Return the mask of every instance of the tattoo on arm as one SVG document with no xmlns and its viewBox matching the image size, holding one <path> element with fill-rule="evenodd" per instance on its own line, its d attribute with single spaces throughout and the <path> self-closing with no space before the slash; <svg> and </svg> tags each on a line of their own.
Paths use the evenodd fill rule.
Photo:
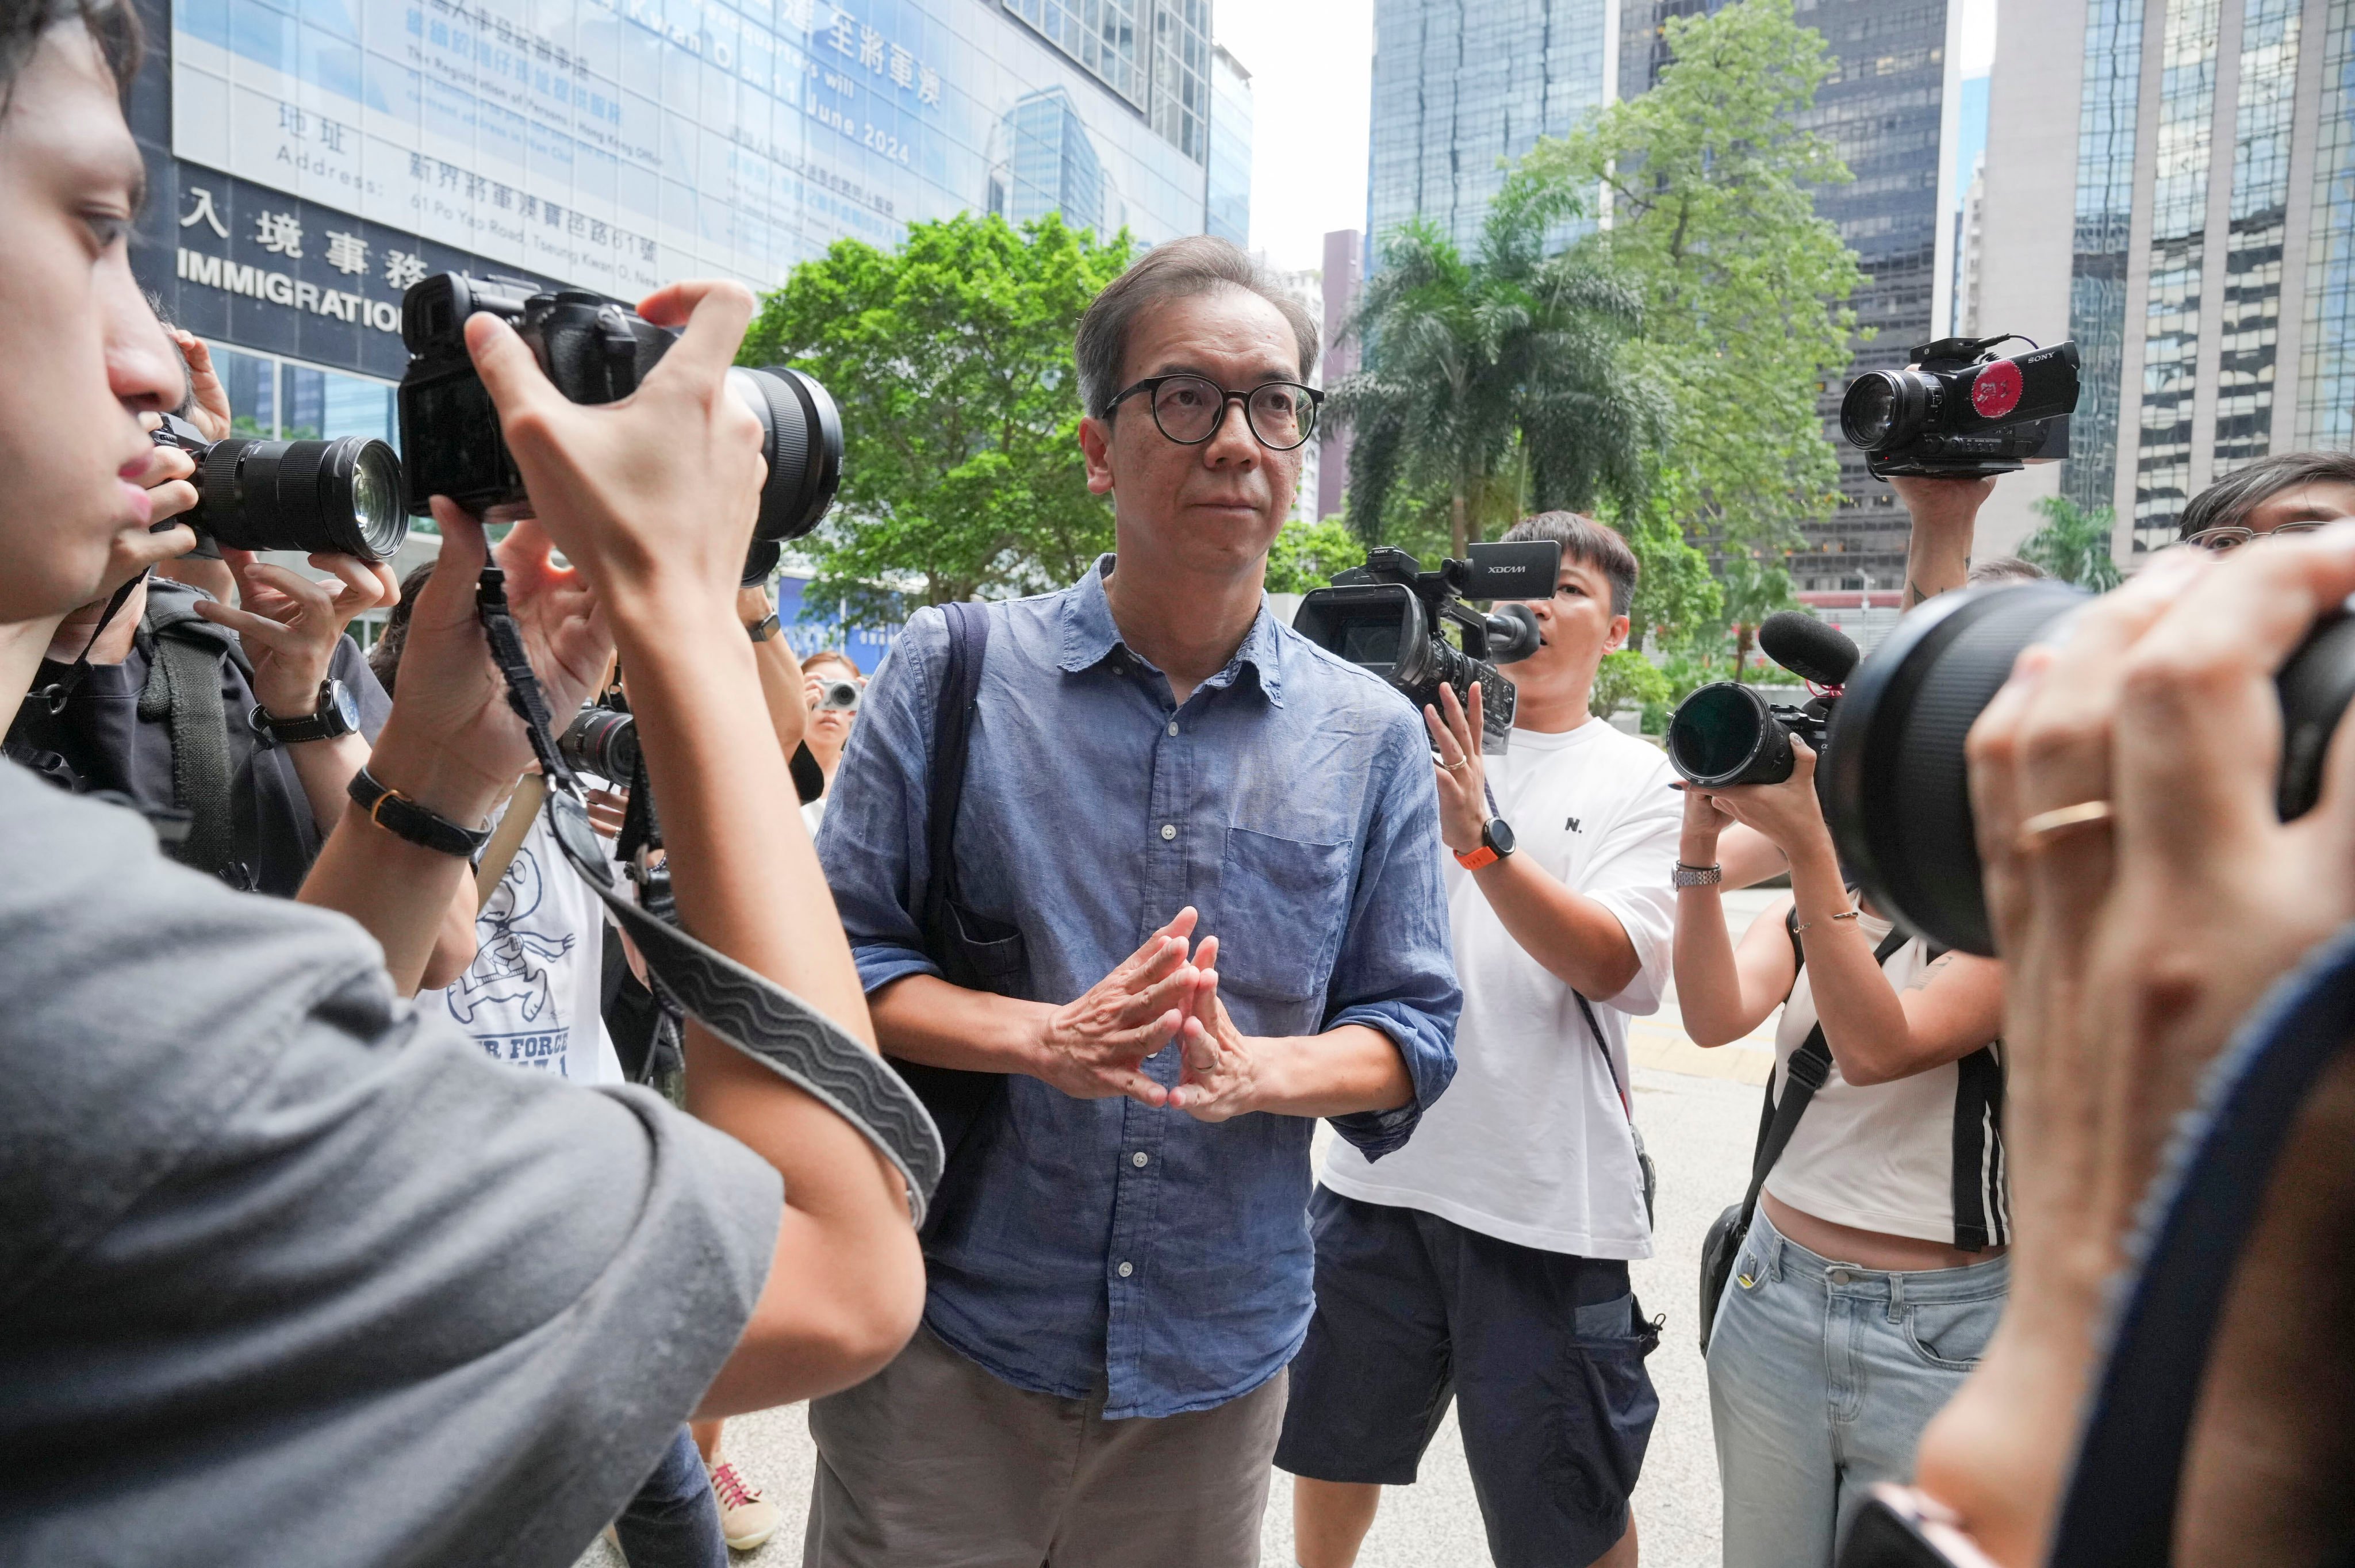
<svg viewBox="0 0 2355 1568">
<path fill-rule="evenodd" d="M 1902 989 L 1908 991 L 1924 990 L 1936 976 L 1953 963 L 1956 955 L 1949 953 L 1938 957 L 1926 965 L 1913 977 Z"/>
<path fill-rule="evenodd" d="M 1909 578 L 1906 592 L 1906 608 L 1910 609 L 1924 602 L 1929 598 L 1937 596 L 1941 591 L 1925 590 L 1915 581 Z"/>
</svg>

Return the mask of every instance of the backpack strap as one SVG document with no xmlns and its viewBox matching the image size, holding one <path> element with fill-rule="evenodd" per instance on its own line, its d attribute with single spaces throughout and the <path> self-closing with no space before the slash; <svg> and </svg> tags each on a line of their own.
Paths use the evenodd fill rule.
<svg viewBox="0 0 2355 1568">
<path fill-rule="evenodd" d="M 1748 1226 L 1765 1179 L 1785 1152 L 1809 1103 L 1828 1080 L 1834 1061 L 1819 1019 L 1785 1065 L 1784 1091 L 1780 1100 L 1774 1098 L 1773 1078 L 1770 1074 L 1750 1185 L 1742 1203 L 1742 1224 Z M 1901 930 L 1892 929 L 1874 952 L 1875 966 L 1884 963 L 1911 939 Z M 1796 907 L 1785 921 L 1797 952 Z M 1804 952 L 1800 951 L 1801 968 L 1805 966 Z"/>
<path fill-rule="evenodd" d="M 230 805 L 234 771 L 229 747 L 229 715 L 221 692 L 220 663 L 227 656 L 250 670 L 233 637 L 193 613 L 193 593 L 158 592 L 153 584 L 142 628 L 149 635 L 150 666 L 136 708 L 140 722 L 166 724 L 171 747 L 175 805 L 190 815 L 187 833 L 175 852 L 181 863 L 216 876 L 228 867 L 236 850 Z"/>
<path fill-rule="evenodd" d="M 968 757 L 972 718 L 977 699 L 989 635 L 986 606 L 954 601 L 942 606 L 949 634 L 947 655 L 935 703 L 932 752 L 928 772 L 927 838 L 927 878 L 920 926 L 935 958 L 943 957 L 954 945 L 945 939 L 949 908 L 959 901 L 954 845 Z"/>
</svg>

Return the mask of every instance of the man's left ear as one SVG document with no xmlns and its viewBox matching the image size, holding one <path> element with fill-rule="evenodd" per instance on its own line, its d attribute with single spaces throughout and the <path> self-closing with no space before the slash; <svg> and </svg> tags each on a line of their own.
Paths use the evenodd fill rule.
<svg viewBox="0 0 2355 1568">
<path fill-rule="evenodd" d="M 1604 650 L 1606 654 L 1622 650 L 1627 646 L 1631 625 L 1629 615 L 1622 614 L 1614 617 L 1607 634 Z"/>
</svg>

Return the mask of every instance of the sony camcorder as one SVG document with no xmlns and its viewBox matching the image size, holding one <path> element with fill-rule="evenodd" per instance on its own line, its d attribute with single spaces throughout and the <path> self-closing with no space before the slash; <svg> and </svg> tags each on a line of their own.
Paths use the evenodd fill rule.
<svg viewBox="0 0 2355 1568">
<path fill-rule="evenodd" d="M 556 388 L 575 403 L 600 404 L 626 399 L 679 336 L 678 330 L 653 325 L 624 306 L 583 291 L 539 292 L 532 286 L 443 272 L 418 282 L 403 297 L 402 334 L 411 357 L 398 392 L 409 514 L 424 515 L 431 496 L 440 494 L 475 512 L 526 501 L 525 487 L 503 437 L 497 412 L 477 375 L 464 339 L 464 322 L 484 310 L 509 321 Z M 843 440 L 838 410 L 822 385 L 798 370 L 730 368 L 729 385 L 761 420 L 767 475 L 743 581 L 761 582 L 774 571 L 783 542 L 806 535 L 824 517 L 839 485 Z"/>
<path fill-rule="evenodd" d="M 196 460 L 192 482 L 200 496 L 197 509 L 172 521 L 188 523 L 201 537 L 196 554 L 216 556 L 218 544 L 241 549 L 340 553 L 373 562 L 391 559 L 406 539 L 410 523 L 400 503 L 401 464 L 385 442 L 357 435 L 328 440 L 278 440 L 237 436 L 209 443 L 188 421 L 166 414 L 150 438 L 156 445 L 176 447 Z"/>
<path fill-rule="evenodd" d="M 1688 781 L 1705 789 L 1779 783 L 1790 778 L 1796 764 L 1791 741 L 1795 734 L 1820 757 L 1842 688 L 1859 661 L 1859 648 L 1844 634 L 1805 613 L 1788 610 L 1768 616 L 1759 628 L 1758 644 L 1766 656 L 1818 690 L 1805 705 L 1772 704 L 1750 685 L 1728 681 L 1698 687 L 1675 710 L 1666 734 L 1666 750 L 1672 767 Z"/>
<path fill-rule="evenodd" d="M 1912 613 L 1856 672 L 1834 717 L 1821 766 L 1829 826 L 1842 862 L 1880 911 L 1939 944 L 1989 956 L 1995 953 L 1979 863 L 1965 747 L 1971 726 L 2009 677 L 2022 648 L 2053 639 L 2093 596 L 2070 585 L 2047 581 L 1982 587 L 1940 596 Z M 2355 694 L 2355 618 L 2342 613 L 2320 624 L 2276 674 L 2276 689 L 2285 723 L 2275 808 L 2286 822 L 2311 809 L 2320 794 L 2325 759 L 2339 720 Z"/>
<path fill-rule="evenodd" d="M 2017 471 L 2024 463 L 2068 456 L 2068 417 L 2078 404 L 2080 356 L 2073 341 L 1999 358 L 1992 349 L 2018 334 L 1989 337 L 1943 339 L 1910 349 L 1911 364 L 1898 371 L 1870 371 L 1855 379 L 1846 390 L 1839 420 L 1849 443 L 1870 453 L 1867 468 L 1878 478 L 1898 475 L 1979 478 Z"/>
<path fill-rule="evenodd" d="M 1391 546 L 1369 549 L 1365 566 L 1337 574 L 1331 586 L 1306 593 L 1294 618 L 1294 629 L 1319 646 L 1377 675 L 1421 708 L 1437 702 L 1441 687 L 1452 687 L 1465 704 L 1476 683 L 1482 689 L 1484 753 L 1504 752 L 1515 712 L 1516 692 L 1496 666 L 1528 658 L 1541 643 L 1536 615 L 1522 603 L 1507 603 L 1487 614 L 1471 608 L 1466 600 L 1550 600 L 1555 590 L 1561 558 L 1559 541 L 1471 544 L 1465 560 L 1445 560 L 1438 571 L 1423 571 L 1414 557 Z M 1444 639 L 1444 625 L 1455 625 L 1461 647 Z"/>
</svg>

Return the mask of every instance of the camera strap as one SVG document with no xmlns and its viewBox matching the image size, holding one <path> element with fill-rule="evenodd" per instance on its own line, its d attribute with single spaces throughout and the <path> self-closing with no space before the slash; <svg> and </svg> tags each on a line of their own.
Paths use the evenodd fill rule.
<svg viewBox="0 0 2355 1568">
<path fill-rule="evenodd" d="M 477 608 L 493 659 L 507 687 L 509 703 L 522 718 L 548 787 L 543 811 L 558 848 L 637 946 L 658 993 L 668 996 L 719 1040 L 813 1095 L 859 1131 L 900 1170 L 907 1183 L 911 1218 L 921 1227 L 944 1161 L 939 1135 L 919 1099 L 882 1059 L 815 1008 L 766 977 L 644 910 L 622 892 L 589 820 L 578 780 L 553 741 L 548 699 L 531 667 L 505 592 L 503 570 L 485 564 L 477 581 Z"/>
</svg>

